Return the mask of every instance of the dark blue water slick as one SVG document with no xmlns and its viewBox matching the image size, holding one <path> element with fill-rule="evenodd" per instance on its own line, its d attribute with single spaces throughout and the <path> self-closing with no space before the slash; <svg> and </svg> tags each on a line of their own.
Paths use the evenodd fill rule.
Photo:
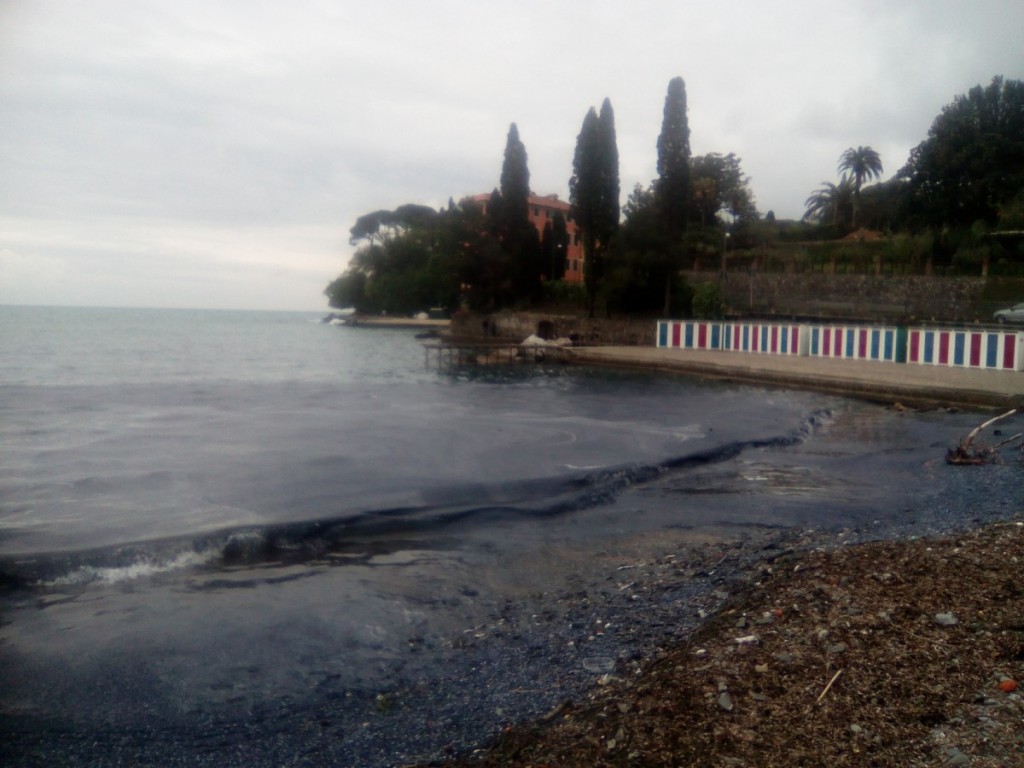
<svg viewBox="0 0 1024 768">
<path fill-rule="evenodd" d="M 5 384 L 0 513 L 0 756 L 9 764 L 389 765 L 437 754 L 445 745 L 485 738 L 508 719 L 539 713 L 588 679 L 580 661 L 634 653 L 609 629 L 586 651 L 567 645 L 557 617 L 538 630 L 500 630 L 556 616 L 551 596 L 594 592 L 619 567 L 645 561 L 687 542 L 788 536 L 792 530 L 856 528 L 868 536 L 947 525 L 971 491 L 940 462 L 945 449 L 975 420 L 967 415 L 901 413 L 824 396 L 625 374 L 561 370 L 445 376 L 422 368 L 421 351 L 408 336 L 306 326 L 264 328 L 263 343 L 220 319 L 203 327 L 235 338 L 229 361 L 213 356 L 193 366 L 191 376 L 169 376 L 155 360 L 150 374 L 93 370 L 54 382 L 14 381 Z M 351 366 L 335 376 L 329 363 L 300 369 L 241 362 L 277 338 L 273 353 L 307 359 L 330 352 Z"/>
</svg>

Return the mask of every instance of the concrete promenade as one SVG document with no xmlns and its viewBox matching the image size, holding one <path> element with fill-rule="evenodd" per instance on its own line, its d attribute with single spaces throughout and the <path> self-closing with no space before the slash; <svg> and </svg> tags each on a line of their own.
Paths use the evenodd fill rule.
<svg viewBox="0 0 1024 768">
<path fill-rule="evenodd" d="M 658 348 L 651 346 L 597 346 L 571 348 L 573 363 L 659 371 L 760 385 L 801 388 L 859 398 L 887 404 L 899 403 L 909 406 L 946 406 L 997 411 L 1024 405 L 1024 372 L 1018 372 L 884 362 L 742 352 Z M 357 317 L 352 324 L 362 326 L 446 331 L 450 325 L 448 320 L 420 320 L 392 317 Z"/>
<path fill-rule="evenodd" d="M 1024 404 L 1024 372 L 988 370 L 826 358 L 720 351 L 615 346 L 611 347 L 582 347 L 573 350 L 576 363 L 660 371 L 767 386 L 795 387 L 854 397 L 891 404 L 898 403 L 909 406 L 953 406 L 962 408 L 991 410 L 1008 409 Z"/>
<path fill-rule="evenodd" d="M 394 316 L 375 316 L 351 315 L 343 319 L 343 324 L 348 326 L 373 328 L 427 330 L 447 331 L 450 327 L 450 321 L 446 319 L 423 319 Z"/>
</svg>

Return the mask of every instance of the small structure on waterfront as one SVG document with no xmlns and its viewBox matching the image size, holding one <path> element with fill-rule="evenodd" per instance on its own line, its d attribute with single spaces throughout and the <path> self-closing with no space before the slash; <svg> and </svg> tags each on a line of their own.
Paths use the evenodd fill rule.
<svg viewBox="0 0 1024 768">
<path fill-rule="evenodd" d="M 464 342 L 430 342 L 424 344 L 426 366 L 440 370 L 450 370 L 467 367 L 507 365 L 564 364 L 571 362 L 573 353 L 571 348 L 563 345 L 538 343 L 506 344 L 495 344 Z"/>
<path fill-rule="evenodd" d="M 984 328 L 944 328 L 889 326 L 854 326 L 843 324 L 810 324 L 743 321 L 662 320 L 658 322 L 656 346 L 663 348 L 698 349 L 833 358 L 899 363 L 1015 371 L 1024 371 L 1024 332 Z"/>
</svg>

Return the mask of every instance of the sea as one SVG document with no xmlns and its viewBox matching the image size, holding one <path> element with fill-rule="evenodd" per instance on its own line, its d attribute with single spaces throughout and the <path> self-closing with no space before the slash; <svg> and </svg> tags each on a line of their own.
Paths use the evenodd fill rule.
<svg viewBox="0 0 1024 768">
<path fill-rule="evenodd" d="M 568 693 L 556 677 L 545 637 L 508 635 L 459 651 L 500 613 L 543 611 L 545 597 L 593 589 L 613 571 L 649 561 L 685 543 L 781 540 L 811 533 L 839 543 L 944 532 L 1020 514 L 1019 466 L 949 467 L 944 452 L 982 419 L 978 413 L 910 410 L 813 393 L 649 373 L 531 364 L 439 369 L 413 330 L 331 326 L 317 313 L 0 306 L 0 762 L 6 765 L 396 765 L 429 760 L 491 737 L 512 721 L 536 716 Z M 505 686 L 497 703 L 488 698 L 503 676 L 530 678 L 532 687 Z M 609 629 L 600 639 L 613 662 L 625 652 Z"/>
</svg>

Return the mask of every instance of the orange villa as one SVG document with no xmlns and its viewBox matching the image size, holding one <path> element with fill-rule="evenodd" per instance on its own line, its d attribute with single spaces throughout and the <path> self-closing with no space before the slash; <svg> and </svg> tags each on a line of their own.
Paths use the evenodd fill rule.
<svg viewBox="0 0 1024 768">
<path fill-rule="evenodd" d="M 530 221 L 536 228 L 539 236 L 543 236 L 544 227 L 559 211 L 565 219 L 569 242 L 565 256 L 563 280 L 570 283 L 581 283 L 584 277 L 583 250 L 581 236 L 577 224 L 570 214 L 570 204 L 559 199 L 557 194 L 542 196 L 531 194 L 528 199 Z M 469 198 L 474 202 L 481 205 L 485 214 L 491 193 L 480 193 Z"/>
</svg>

